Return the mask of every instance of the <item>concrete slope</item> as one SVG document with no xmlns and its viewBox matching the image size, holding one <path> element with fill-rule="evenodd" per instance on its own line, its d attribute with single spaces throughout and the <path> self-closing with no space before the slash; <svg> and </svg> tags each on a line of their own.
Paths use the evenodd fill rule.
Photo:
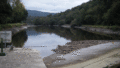
<svg viewBox="0 0 120 68">
<path fill-rule="evenodd" d="M 8 55 L 4 56 L 0 56 L 0 68 L 46 68 L 45 64 L 44 64 L 43 60 L 40 56 L 38 51 L 32 49 L 20 48 L 14 48 L 14 50 L 13 51 L 9 51 L 8 47 L 7 49 L 4 49 L 4 52 Z"/>
</svg>

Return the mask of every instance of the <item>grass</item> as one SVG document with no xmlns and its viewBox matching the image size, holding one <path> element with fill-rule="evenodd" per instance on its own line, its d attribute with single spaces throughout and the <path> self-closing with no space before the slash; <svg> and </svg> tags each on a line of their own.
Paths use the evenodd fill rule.
<svg viewBox="0 0 120 68">
<path fill-rule="evenodd" d="M 5 56 L 7 54 L 3 53 L 0 53 L 0 56 Z"/>
<path fill-rule="evenodd" d="M 110 67 L 109 66 L 103 67 L 106 68 L 120 68 L 120 63 L 118 64 L 116 64 Z"/>
<path fill-rule="evenodd" d="M 112 26 L 108 26 L 98 25 L 81 25 L 83 26 L 96 28 L 101 28 L 110 29 L 114 31 L 120 30 L 120 26 L 114 26 L 116 25 Z"/>
<path fill-rule="evenodd" d="M 15 27 L 19 27 L 23 25 L 27 25 L 24 23 L 11 23 L 9 24 L 0 24 L 0 31 L 4 29 Z"/>
</svg>

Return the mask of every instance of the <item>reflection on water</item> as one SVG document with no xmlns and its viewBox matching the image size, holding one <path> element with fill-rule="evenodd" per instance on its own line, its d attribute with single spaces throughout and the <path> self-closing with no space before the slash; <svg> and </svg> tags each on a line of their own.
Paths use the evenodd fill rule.
<svg viewBox="0 0 120 68">
<path fill-rule="evenodd" d="M 25 42 L 26 40 L 27 42 L 27 35 L 25 30 L 22 31 L 18 33 L 13 36 L 12 37 L 12 45 L 16 47 L 23 47 Z"/>
<path fill-rule="evenodd" d="M 67 39 L 71 39 L 71 41 L 75 41 L 84 40 L 120 40 L 120 37 L 116 35 L 108 35 L 110 36 L 106 35 L 106 36 L 96 34 L 81 30 L 82 29 L 65 28 L 55 27 L 40 27 L 42 28 L 37 27 L 34 29 L 38 32 L 43 32 L 54 33 L 58 35 Z"/>
<path fill-rule="evenodd" d="M 56 27 L 45 27 L 39 26 L 41 27 L 31 27 L 23 31 L 19 32 L 19 33 L 14 35 L 12 38 L 12 42 L 15 47 L 23 47 L 37 49 L 39 52 L 40 50 L 40 55 L 43 57 L 49 56 L 49 55 L 53 54 L 53 51 L 50 50 L 55 49 L 56 49 L 57 45 L 63 45 L 67 43 L 68 42 L 72 41 L 85 40 L 119 40 L 120 38 L 120 37 L 115 35 L 108 37 L 110 36 L 105 36 L 99 35 L 92 33 L 88 33 L 90 32 L 83 31 L 79 29 L 66 28 Z"/>
<path fill-rule="evenodd" d="M 36 49 L 39 51 L 40 51 L 40 55 L 43 57 L 53 54 L 53 50 L 52 52 L 51 50 L 56 48 L 58 44 L 61 45 L 65 45 L 65 43 L 70 42 L 70 40 L 66 40 L 66 39 L 55 34 L 54 33 L 50 34 L 46 34 L 42 33 L 44 34 L 32 35 L 28 36 L 29 39 L 27 41 L 24 46 L 25 47 Z"/>
</svg>

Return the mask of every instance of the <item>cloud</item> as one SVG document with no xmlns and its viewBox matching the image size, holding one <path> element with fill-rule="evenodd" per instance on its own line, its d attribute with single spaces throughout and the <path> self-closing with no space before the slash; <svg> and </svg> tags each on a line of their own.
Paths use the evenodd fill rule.
<svg viewBox="0 0 120 68">
<path fill-rule="evenodd" d="M 57 13 L 58 12 L 62 12 L 68 9 L 72 9 L 71 8 L 79 5 L 83 3 L 84 2 L 90 1 L 88 0 L 22 0 L 23 4 L 25 5 L 26 9 L 33 10 L 35 10 L 47 12 L 52 12 Z"/>
</svg>

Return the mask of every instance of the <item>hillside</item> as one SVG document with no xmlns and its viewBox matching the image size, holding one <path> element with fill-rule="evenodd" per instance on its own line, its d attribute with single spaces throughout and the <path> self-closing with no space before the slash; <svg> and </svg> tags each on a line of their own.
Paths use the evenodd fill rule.
<svg viewBox="0 0 120 68">
<path fill-rule="evenodd" d="M 120 1 L 118 0 L 100 0 L 102 1 L 98 0 L 91 0 L 87 2 L 72 8 L 67 10 L 64 12 L 58 13 L 54 15 L 49 15 L 46 17 L 38 17 L 34 18 L 32 22 L 31 23 L 33 22 L 35 25 L 61 25 L 68 24 L 72 26 L 72 27 L 76 26 L 87 25 L 97 25 L 112 26 L 119 26 L 120 24 L 120 11 L 119 13 Z"/>
<path fill-rule="evenodd" d="M 54 15 L 56 13 L 51 13 L 38 11 L 34 10 L 27 10 L 28 12 L 28 16 L 41 16 L 39 17 L 43 16 L 44 17 L 50 14 Z"/>
</svg>

